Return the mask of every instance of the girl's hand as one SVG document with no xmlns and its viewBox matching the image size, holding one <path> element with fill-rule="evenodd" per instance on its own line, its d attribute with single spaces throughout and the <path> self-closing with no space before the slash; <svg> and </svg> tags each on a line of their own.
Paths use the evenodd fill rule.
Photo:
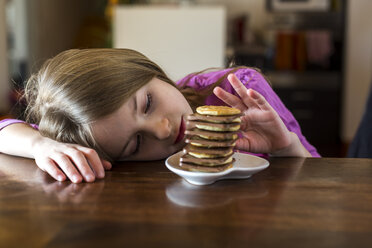
<svg viewBox="0 0 372 248">
<path fill-rule="evenodd" d="M 79 183 L 83 181 L 92 182 L 97 178 L 104 178 L 105 174 L 105 169 L 107 170 L 111 169 L 111 163 L 107 161 L 100 159 L 96 151 L 92 149 L 73 144 L 69 144 L 58 142 L 40 135 L 39 137 L 34 143 L 32 152 L 38 167 L 60 182 L 69 178 L 74 183 Z"/>
<path fill-rule="evenodd" d="M 234 74 L 230 74 L 227 78 L 239 96 L 238 97 L 227 92 L 218 86 L 214 90 L 214 94 L 228 105 L 240 109 L 242 112 L 241 132 L 243 137 L 238 139 L 236 146 L 237 149 L 255 153 L 269 153 L 278 156 L 311 156 L 307 150 L 303 146 L 295 133 L 290 132 L 285 125 L 276 111 L 271 106 L 262 95 L 252 89 L 247 89 Z"/>
</svg>

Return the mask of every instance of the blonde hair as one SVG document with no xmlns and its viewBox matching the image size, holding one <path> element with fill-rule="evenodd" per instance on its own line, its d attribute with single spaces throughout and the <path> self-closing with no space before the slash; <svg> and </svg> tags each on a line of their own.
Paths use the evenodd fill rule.
<svg viewBox="0 0 372 248">
<path fill-rule="evenodd" d="M 102 158 L 113 160 L 103 150 L 95 140 L 92 133 L 91 123 L 112 113 L 119 109 L 121 105 L 127 101 L 129 97 L 153 78 L 156 77 L 170 84 L 174 85 L 161 68 L 142 54 L 131 49 L 74 49 L 65 51 L 45 62 L 39 72 L 31 76 L 26 85 L 25 96 L 28 105 L 26 112 L 27 121 L 38 124 L 39 130 L 42 135 L 61 142 L 78 144 L 95 149 Z"/>
</svg>

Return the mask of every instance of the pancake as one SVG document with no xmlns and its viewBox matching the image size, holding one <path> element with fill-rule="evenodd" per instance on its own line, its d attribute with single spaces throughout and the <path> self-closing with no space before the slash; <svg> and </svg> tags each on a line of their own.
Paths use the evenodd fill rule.
<svg viewBox="0 0 372 248">
<path fill-rule="evenodd" d="M 195 135 L 188 138 L 186 138 L 185 142 L 194 146 L 201 147 L 213 148 L 214 147 L 234 147 L 237 139 L 223 140 L 208 140 Z"/>
<path fill-rule="evenodd" d="M 222 165 L 233 162 L 233 160 L 232 156 L 217 158 L 197 158 L 188 154 L 186 154 L 180 158 L 180 162 L 195 164 L 199 165 L 210 166 L 215 166 Z"/>
<path fill-rule="evenodd" d="M 205 172 L 219 172 L 224 171 L 230 168 L 232 168 L 232 163 L 227 164 L 223 165 L 210 167 L 208 166 L 203 166 L 192 164 L 181 162 L 180 165 L 183 168 L 190 171 Z"/>
<path fill-rule="evenodd" d="M 192 130 L 187 130 L 186 128 L 185 134 L 189 136 L 195 135 L 208 140 L 233 140 L 238 138 L 238 136 L 236 132 L 217 132 L 211 131 L 201 130 L 197 128 L 193 128 Z"/>
<path fill-rule="evenodd" d="M 225 132 L 238 131 L 240 127 L 240 123 L 234 122 L 236 123 L 217 123 L 213 122 L 213 123 L 202 121 L 187 121 L 187 126 L 191 127 L 189 128 L 193 128 L 195 127 L 202 130 L 208 130 L 212 131 Z"/>
<path fill-rule="evenodd" d="M 238 109 L 226 106 L 199 106 L 201 107 L 197 107 L 196 112 L 202 115 L 224 116 L 226 115 L 228 116 L 232 116 L 241 114 L 241 111 Z"/>
<path fill-rule="evenodd" d="M 184 153 L 187 153 L 194 157 L 201 158 L 213 158 L 226 157 L 232 155 L 233 151 L 233 148 L 231 147 L 222 147 L 210 149 L 206 148 L 202 148 L 188 144 L 183 150 Z"/>
<path fill-rule="evenodd" d="M 238 137 L 237 133 L 240 128 L 240 119 L 241 113 L 239 109 L 223 106 L 201 106 L 196 109 L 197 113 L 187 116 L 186 130 L 185 130 L 187 146 L 183 150 L 183 154 L 180 159 L 180 166 L 187 170 L 205 172 L 219 172 L 232 167 L 234 160 L 232 157 L 235 144 Z"/>
</svg>

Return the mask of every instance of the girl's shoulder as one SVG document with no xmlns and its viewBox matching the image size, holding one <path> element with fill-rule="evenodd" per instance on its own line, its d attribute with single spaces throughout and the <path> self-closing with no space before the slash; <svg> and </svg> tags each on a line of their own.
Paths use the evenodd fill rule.
<svg viewBox="0 0 372 248">
<path fill-rule="evenodd" d="M 247 67 L 240 67 L 233 69 L 233 71 L 232 71 L 243 84 L 246 88 L 253 88 L 253 89 L 270 87 L 270 86 L 267 81 L 261 73 L 261 72 L 256 69 Z M 231 87 L 230 83 L 229 83 L 226 78 L 221 84 L 221 86 L 223 89 L 225 84 L 227 87 Z"/>
<path fill-rule="evenodd" d="M 227 75 L 230 73 L 234 73 L 244 84 L 255 81 L 265 81 L 261 74 L 256 70 L 252 68 L 244 67 L 238 67 L 234 68 L 230 68 L 210 71 L 210 70 L 190 74 L 180 80 L 176 84 L 179 86 L 186 86 L 191 87 L 197 89 L 201 89 L 206 87 L 217 82 L 217 81 L 221 81 L 221 86 L 223 87 L 229 85 L 227 79 Z"/>
<path fill-rule="evenodd" d="M 188 75 L 176 82 L 177 86 L 186 86 L 191 87 L 197 89 L 203 88 L 215 82 L 220 79 L 223 75 L 227 73 L 230 69 L 224 69 L 222 70 L 217 70 L 209 71 L 211 70 L 206 70 L 199 72 L 192 73 Z"/>
<path fill-rule="evenodd" d="M 29 125 L 35 129 L 38 129 L 38 125 L 34 124 L 30 124 L 25 122 L 25 121 L 17 119 L 2 119 L 4 120 L 0 120 L 0 130 L 1 130 L 6 127 L 13 124 L 20 123 L 28 124 Z"/>
</svg>

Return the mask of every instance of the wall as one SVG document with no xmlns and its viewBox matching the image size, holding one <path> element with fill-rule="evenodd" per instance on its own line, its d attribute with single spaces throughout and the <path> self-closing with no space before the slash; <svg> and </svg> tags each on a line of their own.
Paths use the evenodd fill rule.
<svg viewBox="0 0 372 248">
<path fill-rule="evenodd" d="M 7 2 L 6 11 L 7 27 L 9 31 L 9 35 L 11 36 L 12 43 L 8 45 L 9 67 L 10 75 L 16 75 L 23 76 L 19 70 L 20 64 L 27 62 L 28 58 L 28 45 L 29 43 L 27 29 L 27 10 L 26 12 L 27 2 L 24 0 L 13 0 Z"/>
<path fill-rule="evenodd" d="M 187 7 L 175 8 L 167 6 L 119 6 L 114 10 L 113 33 L 113 46 L 119 48 L 130 48 L 139 51 L 150 58 L 164 69 L 170 78 L 175 81 L 190 73 L 201 70 L 203 68 L 224 67 L 226 46 L 225 37 L 225 23 L 226 15 L 225 8 L 219 6 L 197 7 Z"/>
<path fill-rule="evenodd" d="M 88 0 L 81 0 L 77 1 L 73 0 L 34 0 L 32 1 L 27 1 L 29 31 L 30 59 L 30 71 L 33 72 L 47 59 L 55 55 L 64 50 L 71 48 L 74 44 L 75 39 L 87 12 L 94 7 L 94 4 Z"/>
<path fill-rule="evenodd" d="M 8 105 L 9 104 L 7 100 L 8 99 L 9 83 L 8 69 L 7 54 L 6 29 L 5 6 L 5 0 L 0 0 L 0 113 L 5 112 L 7 111 Z"/>
<path fill-rule="evenodd" d="M 155 4 L 176 4 L 180 3 L 187 4 L 187 3 L 192 4 L 196 3 L 202 5 L 221 5 L 225 7 L 227 11 L 227 15 L 230 19 L 240 15 L 244 15 L 248 14 L 250 16 L 249 20 L 249 24 L 251 28 L 257 30 L 261 30 L 265 28 L 265 21 L 267 17 L 267 13 L 265 9 L 266 0 L 149 0 L 150 3 Z"/>
<path fill-rule="evenodd" d="M 343 124 L 342 137 L 344 141 L 350 141 L 354 135 L 364 111 L 364 107 L 369 89 L 371 87 L 372 71 L 372 32 L 371 17 L 372 1 L 368 0 L 362 0 L 354 1 L 350 0 L 348 5 L 347 42 L 345 64 L 344 108 L 343 115 Z"/>
<path fill-rule="evenodd" d="M 265 29 L 266 19 L 268 15 L 265 8 L 266 0 L 196 0 L 197 3 L 202 4 L 220 4 L 225 6 L 227 10 L 227 16 L 233 18 L 240 15 L 244 15 L 249 14 L 249 24 L 252 29 L 257 30 L 261 30 Z"/>
</svg>

